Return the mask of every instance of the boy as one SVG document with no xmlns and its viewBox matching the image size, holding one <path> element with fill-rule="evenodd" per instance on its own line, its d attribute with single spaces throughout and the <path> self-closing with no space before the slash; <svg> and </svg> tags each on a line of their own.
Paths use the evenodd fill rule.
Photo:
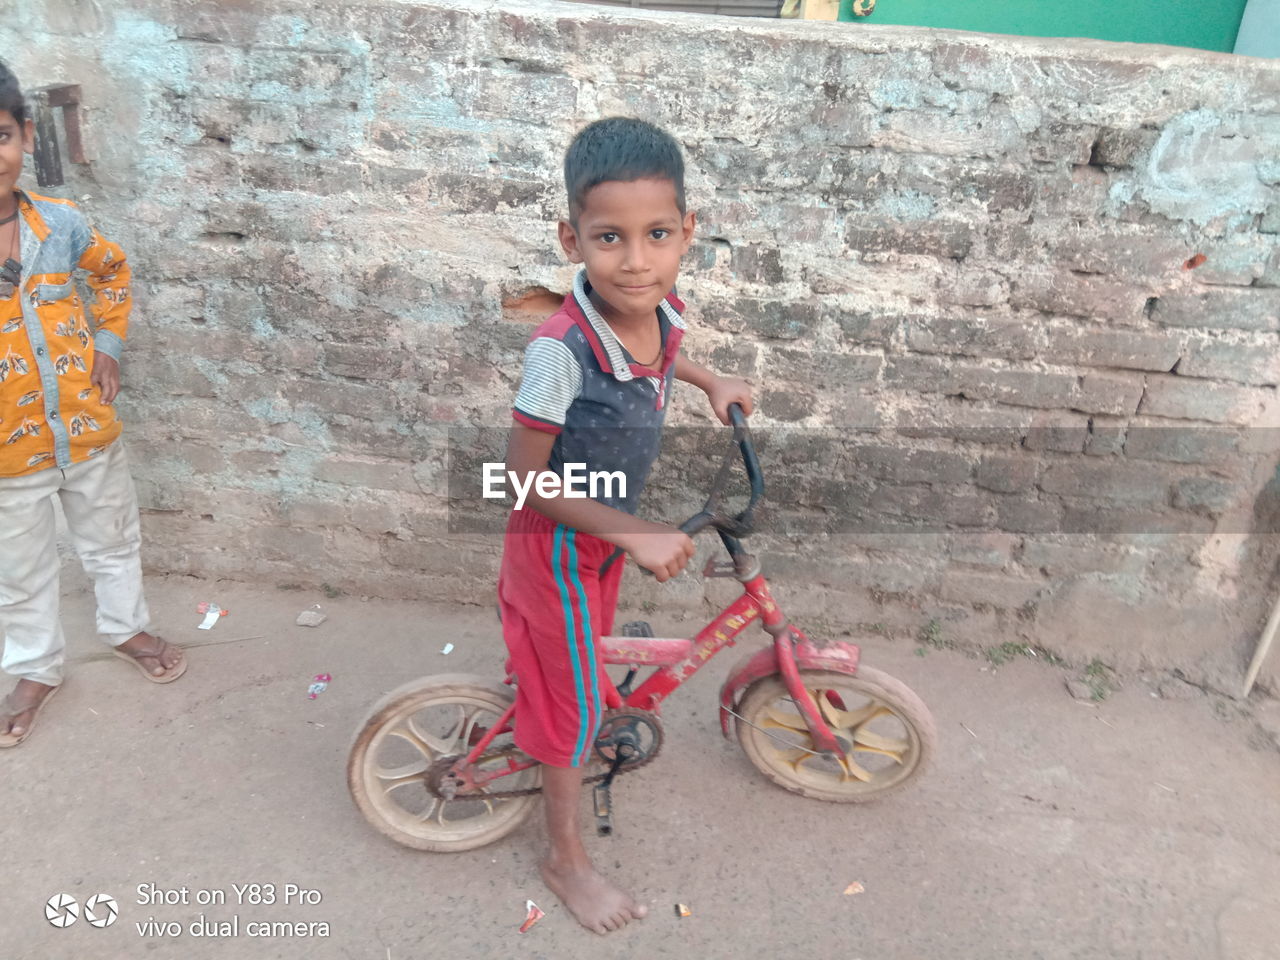
<svg viewBox="0 0 1280 960">
<path fill-rule="evenodd" d="M 524 507 L 511 513 L 498 589 L 504 633 L 517 683 L 517 745 L 543 764 L 542 779 L 551 849 L 541 868 L 545 882 L 584 926 L 600 934 L 621 927 L 647 910 L 594 871 L 580 837 L 579 813 L 582 766 L 591 755 L 609 680 L 597 656 L 596 638 L 611 631 L 623 563 L 604 564 L 617 546 L 662 581 L 679 574 L 695 551 L 691 539 L 677 529 L 634 517 L 638 498 L 658 448 L 673 376 L 702 388 L 722 422 L 728 423 L 728 405 L 737 401 L 750 413 L 751 391 L 745 380 L 718 377 L 680 354 L 683 303 L 673 293 L 681 258 L 691 244 L 696 216 L 685 207 L 682 154 L 672 137 L 646 122 L 615 117 L 593 123 L 576 136 L 564 159 L 570 218 L 559 223 L 559 240 L 570 261 L 585 266 L 560 310 L 535 331 L 527 350 L 507 453 L 507 468 L 525 484 L 530 473 L 562 473 L 565 464 L 585 463 L 587 471 L 621 471 L 626 483 L 591 500 L 539 495 L 533 487 Z"/>
<path fill-rule="evenodd" d="M 0 62 L 0 556 L 0 635 L 3 639 L 2 669 L 20 679 L 0 704 L 0 747 L 14 747 L 29 737 L 37 717 L 62 681 L 64 639 L 58 615 L 59 568 L 53 499 L 59 496 L 77 552 L 96 585 L 98 631 L 105 641 L 153 682 L 171 682 L 186 670 L 181 650 L 146 632 L 148 616 L 141 583 L 139 519 L 133 486 L 118 438 L 122 428 L 111 405 L 119 389 L 119 357 L 130 311 L 129 270 L 120 249 L 91 229 L 73 203 L 24 193 L 16 187 L 25 154 L 34 151 L 33 129 L 18 82 L 7 66 Z M 71 277 L 76 267 L 85 269 L 95 296 L 96 331 L 92 335 Z"/>
</svg>

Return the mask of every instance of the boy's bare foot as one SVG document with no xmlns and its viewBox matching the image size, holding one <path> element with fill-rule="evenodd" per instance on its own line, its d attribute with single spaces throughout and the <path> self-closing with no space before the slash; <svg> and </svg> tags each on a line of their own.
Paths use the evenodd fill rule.
<svg viewBox="0 0 1280 960">
<path fill-rule="evenodd" d="M 179 676 L 185 671 L 186 664 L 181 648 L 146 632 L 141 632 L 113 649 L 118 656 L 122 655 L 133 662 L 151 679 L 157 682 L 166 682 Z"/>
<path fill-rule="evenodd" d="M 597 933 L 602 934 L 620 929 L 632 920 L 643 918 L 647 913 L 647 908 L 608 881 L 594 870 L 589 863 L 571 865 L 558 863 L 548 859 L 541 864 L 541 873 L 544 881 L 583 926 Z"/>
<path fill-rule="evenodd" d="M 25 739 L 30 731 L 40 706 L 57 687 L 22 678 L 10 693 L 0 703 L 0 745 L 13 746 Z"/>
</svg>

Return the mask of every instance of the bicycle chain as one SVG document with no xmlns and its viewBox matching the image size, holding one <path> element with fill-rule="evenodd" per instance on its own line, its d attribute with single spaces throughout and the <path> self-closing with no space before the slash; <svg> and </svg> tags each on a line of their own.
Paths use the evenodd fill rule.
<svg viewBox="0 0 1280 960">
<path fill-rule="evenodd" d="M 647 766 L 659 755 L 663 744 L 664 732 L 661 721 L 656 714 L 651 711 L 629 708 L 607 710 L 601 717 L 601 728 L 612 717 L 623 715 L 641 715 L 648 718 L 657 734 L 653 748 L 641 761 L 626 764 L 619 768 L 618 775 L 629 773 Z M 454 797 L 454 801 L 473 800 L 507 799 L 541 794 L 541 786 L 530 788 L 459 795 Z M 454 756 L 442 758 L 433 764 L 423 782 L 430 795 L 439 795 L 429 785 L 431 781 L 438 781 L 434 773 L 440 768 L 440 778 L 461 758 Z M 606 771 L 590 776 L 584 776 L 583 783 L 588 784 L 603 781 L 607 775 Z M 514 747 L 479 759 L 489 760 L 509 754 L 513 755 L 521 753 Z"/>
</svg>

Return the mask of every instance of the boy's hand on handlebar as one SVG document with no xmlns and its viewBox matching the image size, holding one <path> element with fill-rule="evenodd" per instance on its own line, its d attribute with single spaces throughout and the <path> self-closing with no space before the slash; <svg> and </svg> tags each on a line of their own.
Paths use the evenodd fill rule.
<svg viewBox="0 0 1280 960">
<path fill-rule="evenodd" d="M 650 530 L 629 535 L 618 543 L 640 566 L 650 571 L 658 581 L 663 582 L 675 576 L 684 568 L 695 553 L 695 547 L 691 538 L 676 528 L 662 524 L 648 524 Z"/>
<path fill-rule="evenodd" d="M 728 407 L 733 403 L 739 403 L 742 407 L 745 415 L 750 416 L 753 411 L 752 386 L 744 379 L 736 377 L 723 377 L 717 376 L 708 386 L 706 393 L 713 409 L 722 424 L 728 425 L 730 421 Z"/>
</svg>

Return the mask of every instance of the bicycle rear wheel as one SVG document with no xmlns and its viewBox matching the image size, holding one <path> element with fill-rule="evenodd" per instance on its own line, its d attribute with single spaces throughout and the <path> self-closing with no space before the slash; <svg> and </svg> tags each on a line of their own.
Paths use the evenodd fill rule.
<svg viewBox="0 0 1280 960">
<path fill-rule="evenodd" d="M 356 732 L 347 763 L 347 782 L 356 806 L 375 829 L 396 842 L 415 849 L 440 852 L 462 852 L 494 842 L 515 830 L 531 813 L 538 799 L 536 795 L 509 798 L 461 797 L 446 802 L 428 789 L 426 778 L 431 766 L 446 757 L 463 755 L 478 738 L 479 728 L 490 729 L 513 700 L 514 691 L 504 684 L 466 675 L 443 675 L 416 680 L 393 691 L 376 704 Z M 500 779 L 500 790 L 534 788 L 540 785 L 541 768 L 537 766 Z M 486 752 L 490 763 L 506 765 L 497 755 L 513 748 L 511 733 L 498 736 Z"/>
</svg>

